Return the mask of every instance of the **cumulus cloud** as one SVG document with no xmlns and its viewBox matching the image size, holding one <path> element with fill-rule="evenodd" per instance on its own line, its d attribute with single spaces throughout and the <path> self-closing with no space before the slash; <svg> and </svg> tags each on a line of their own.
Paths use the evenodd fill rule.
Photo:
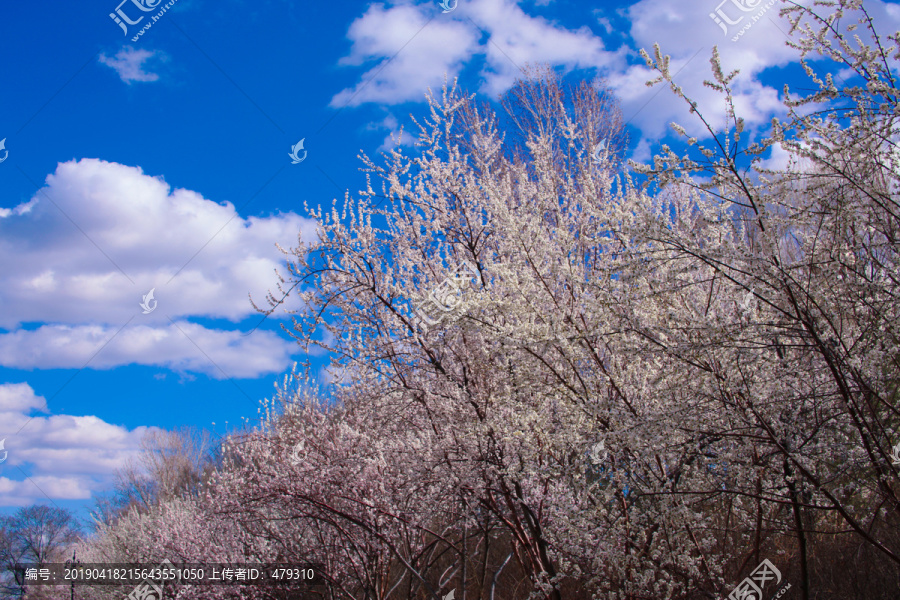
<svg viewBox="0 0 900 600">
<path fill-rule="evenodd" d="M 275 271 L 284 265 L 284 257 L 274 244 L 295 245 L 299 234 L 304 240 L 313 236 L 314 222 L 291 213 L 242 218 L 230 202 L 216 203 L 191 190 L 173 189 L 161 178 L 145 175 L 140 168 L 90 158 L 60 164 L 33 199 L 0 218 L 0 254 L 18 258 L 5 264 L 0 277 L 0 327 L 9 331 L 0 335 L 0 365 L 23 368 L 82 367 L 124 324 L 129 323 L 91 362 L 90 367 L 105 368 L 126 364 L 166 365 L 176 369 L 198 370 L 214 376 L 249 377 L 287 367 L 290 344 L 260 330 L 245 338 L 233 331 L 216 331 L 186 322 L 186 318 L 222 318 L 234 321 L 256 315 L 247 294 L 260 299 L 276 284 Z M 154 311 L 144 315 L 139 303 L 152 288 L 154 292 Z M 20 328 L 25 323 L 42 323 L 40 328 Z M 211 367 L 210 358 L 222 368 Z"/>
<path fill-rule="evenodd" d="M 710 78 L 709 59 L 714 45 L 719 45 L 724 68 L 743 70 L 735 85 L 735 104 L 750 125 L 763 123 L 782 109 L 778 91 L 759 82 L 760 71 L 796 60 L 796 52 L 785 46 L 784 23 L 779 23 L 777 6 L 765 9 L 764 18 L 748 13 L 744 21 L 758 20 L 734 43 L 709 16 L 716 8 L 714 3 L 675 4 L 662 0 L 641 0 L 618 15 L 627 19 L 630 36 L 620 48 L 611 51 L 589 27 L 571 30 L 542 17 L 527 14 L 521 5 L 511 0 L 473 0 L 460 9 L 432 19 L 433 5 L 404 3 L 390 8 L 374 4 L 349 27 L 348 37 L 354 45 L 341 64 L 358 66 L 377 60 L 354 87 L 343 90 L 332 99 L 333 106 L 371 102 L 386 104 L 423 100 L 426 87 L 438 88 L 445 73 L 452 78 L 476 59 L 481 59 L 481 92 L 493 96 L 507 91 L 528 65 L 546 63 L 564 70 L 589 69 L 606 78 L 626 108 L 624 117 L 651 139 L 665 136 L 669 122 L 678 121 L 693 135 L 706 137 L 701 123 L 669 91 L 645 86 L 654 75 L 635 54 L 641 47 L 650 50 L 656 41 L 672 57 L 671 70 L 679 83 L 707 115 L 722 115 L 725 107 L 720 96 L 702 83 Z M 605 15 L 597 23 L 608 32 L 613 25 Z M 734 21 L 741 15 L 728 15 Z"/>
<path fill-rule="evenodd" d="M 118 52 L 112 58 L 100 53 L 99 61 L 115 70 L 122 81 L 130 85 L 133 82 L 147 82 L 159 80 L 159 75 L 145 70 L 145 64 L 154 60 L 162 62 L 167 61 L 167 56 L 163 53 L 141 49 L 135 49 L 127 45 Z"/>
<path fill-rule="evenodd" d="M 0 498 L 4 498 L 3 507 L 23 506 L 34 504 L 45 504 L 48 499 L 71 500 L 85 500 L 91 498 L 91 488 L 88 481 L 78 477 L 54 476 L 43 476 L 33 477 L 23 480 L 13 480 L 6 477 L 0 476 Z"/>
<path fill-rule="evenodd" d="M 137 455 L 141 438 L 152 428 L 140 427 L 131 430 L 108 423 L 94 416 L 52 415 L 47 416 L 31 415 L 34 411 L 47 412 L 46 400 L 40 396 L 26 383 L 2 383 L 0 387 L 0 439 L 4 440 L 6 459 L 0 466 L 0 506 L 19 506 L 50 500 L 88 499 L 92 492 L 106 488 L 116 470 L 123 467 L 128 459 Z M 22 472 L 30 472 L 26 478 Z"/>
<path fill-rule="evenodd" d="M 710 60 L 714 46 L 718 46 L 723 69 L 727 72 L 737 69 L 741 71 L 733 85 L 736 108 L 750 126 L 767 122 L 773 114 L 779 114 L 784 110 L 779 100 L 779 91 L 760 82 L 759 75 L 766 68 L 784 66 L 797 58 L 796 52 L 787 47 L 784 23 L 778 20 L 778 5 L 766 8 L 766 2 L 760 0 L 757 9 L 747 13 L 737 10 L 732 2 L 725 2 L 720 9 L 726 12 L 729 20 L 738 22 L 727 36 L 710 16 L 716 9 L 716 2 L 674 4 L 660 0 L 641 0 L 628 8 L 626 14 L 630 27 L 631 45 L 637 50 L 644 49 L 652 55 L 654 44 L 659 44 L 662 53 L 671 57 L 670 71 L 687 96 L 697 103 L 699 111 L 717 128 L 724 126 L 725 104 L 720 94 L 704 85 L 704 80 L 711 80 Z M 609 74 L 609 82 L 626 108 L 624 117 L 650 139 L 666 136 L 670 122 L 676 122 L 685 127 L 690 135 L 703 138 L 709 135 L 697 115 L 691 115 L 688 106 L 661 85 L 647 87 L 646 82 L 656 76 L 641 60 L 621 71 Z M 741 25 L 758 18 L 737 42 L 730 41 Z M 743 3 L 750 6 L 754 0 Z"/>
<path fill-rule="evenodd" d="M 21 412 L 27 413 L 33 409 L 43 412 L 47 412 L 47 407 L 45 399 L 35 395 L 33 390 L 27 383 L 11 384 L 0 384 L 0 414 L 10 412 L 16 413 Z"/>
<path fill-rule="evenodd" d="M 797 51 L 785 45 L 789 38 L 790 24 L 778 15 L 784 3 L 779 0 L 719 0 L 675 4 L 665 0 L 641 0 L 626 9 L 625 14 L 630 25 L 631 45 L 636 49 L 644 48 L 652 54 L 653 43 L 658 43 L 663 53 L 672 56 L 671 68 L 675 81 L 698 106 L 699 110 L 716 129 L 724 127 L 725 104 L 719 94 L 702 83 L 713 78 L 710 65 L 713 47 L 718 47 L 724 72 L 740 71 L 733 84 L 735 108 L 750 128 L 767 126 L 772 116 L 782 116 L 781 89 L 772 87 L 761 81 L 765 70 L 786 67 L 798 60 Z M 609 80 L 624 105 L 636 107 L 632 112 L 625 110 L 625 118 L 640 129 L 646 138 L 658 138 L 666 134 L 669 122 L 679 122 L 691 136 L 702 138 L 709 135 L 696 115 L 691 115 L 686 104 L 666 89 L 647 88 L 643 82 L 654 78 L 642 61 L 622 71 L 611 73 Z M 892 6 L 876 0 L 866 7 L 885 31 L 893 31 L 900 27 L 900 11 L 891 11 Z M 813 0 L 799 0 L 796 4 L 810 6 Z"/>
<path fill-rule="evenodd" d="M 518 4 L 509 0 L 481 0 L 467 5 L 467 10 L 473 20 L 488 36 L 480 49 L 487 61 L 482 71 L 483 82 L 482 92 L 495 96 L 509 89 L 517 78 L 522 77 L 522 70 L 531 64 L 545 63 L 568 70 L 579 68 L 591 68 L 604 72 L 616 67 L 624 67 L 624 54 L 620 51 L 610 51 L 605 49 L 603 41 L 586 26 L 573 31 L 555 24 L 545 18 L 527 15 Z"/>
<path fill-rule="evenodd" d="M 298 234 L 309 240 L 315 223 L 290 212 L 266 217 L 241 217 L 230 202 L 218 204 L 191 190 L 173 189 L 160 178 L 145 175 L 141 169 L 95 159 L 84 159 L 60 164 L 43 189 L 35 195 L 31 211 L 0 219 L 0 253 L 18 258 L 14 263 L 5 265 L 0 292 L 0 327 L 8 329 L 25 322 L 122 324 L 141 311 L 139 305 L 144 294 L 154 287 L 159 309 L 142 317 L 142 323 L 166 323 L 179 316 L 206 316 L 238 320 L 254 313 L 246 295 L 263 296 L 273 285 L 273 273 L 285 260 L 275 244 L 295 245 Z"/>
<path fill-rule="evenodd" d="M 338 93 L 331 100 L 332 107 L 353 106 L 368 102 L 390 104 L 423 100 L 427 87 L 440 88 L 445 73 L 456 74 L 477 46 L 477 32 L 465 23 L 452 19 L 435 19 L 431 20 L 419 6 L 403 5 L 387 9 L 381 4 L 372 4 L 365 13 L 351 24 L 347 36 L 354 42 L 350 54 L 342 59 L 339 64 L 357 66 L 376 60 L 376 65 L 363 74 L 359 83 Z"/>
<path fill-rule="evenodd" d="M 452 79 L 475 55 L 485 58 L 482 91 L 493 95 L 507 89 L 528 64 L 548 63 L 570 69 L 578 67 L 605 67 L 622 60 L 620 53 L 605 51 L 602 42 L 585 27 L 573 32 L 540 17 L 529 16 L 512 0 L 475 0 L 466 3 L 465 8 L 433 17 L 434 6 L 430 4 L 416 6 L 407 4 L 386 8 L 380 4 L 373 5 L 349 27 L 348 38 L 354 43 L 350 53 L 340 64 L 357 66 L 374 60 L 378 63 L 364 74 L 358 84 L 339 93 L 332 99 L 331 106 L 356 105 L 367 102 L 394 104 L 409 101 L 422 101 L 427 87 L 435 89 L 442 85 L 445 73 Z"/>
<path fill-rule="evenodd" d="M 32 201 L 25 203 L 19 205 L 11 209 L 7 208 L 0 208 L 0 219 L 8 217 L 14 215 L 19 216 L 28 213 L 33 207 L 36 203 L 36 200 L 32 200 Z"/>
<path fill-rule="evenodd" d="M 44 368 L 78 368 L 107 369 L 129 364 L 165 367 L 175 371 L 204 373 L 213 378 L 253 378 L 264 374 L 281 372 L 289 366 L 296 345 L 268 331 L 259 330 L 246 337 L 238 331 L 213 330 L 191 322 L 179 321 L 166 326 L 131 325 L 118 331 L 116 327 L 96 325 L 71 326 L 65 325 L 44 325 L 35 330 L 20 330 L 0 335 L 0 366 L 23 369 Z M 0 408 L 4 399 L 0 395 Z"/>
<path fill-rule="evenodd" d="M 383 4 L 371 5 L 348 29 L 352 51 L 340 62 L 355 66 L 374 63 L 355 86 L 343 90 L 332 99 L 332 106 L 355 105 L 368 102 L 388 104 L 423 100 L 426 87 L 438 88 L 445 72 L 451 78 L 472 65 L 480 66 L 481 92 L 495 96 L 507 90 L 528 64 L 546 63 L 565 70 L 590 69 L 607 80 L 623 104 L 625 120 L 639 129 L 647 142 L 668 135 L 670 122 L 678 122 L 692 135 L 703 139 L 710 134 L 689 107 L 660 86 L 648 88 L 645 82 L 656 77 L 636 54 L 641 48 L 651 51 L 656 42 L 672 58 L 671 69 L 677 83 L 696 104 L 715 130 L 724 127 L 725 104 L 721 95 L 703 84 L 712 77 L 709 63 L 714 45 L 718 47 L 724 71 L 741 70 L 733 85 L 735 107 L 749 128 L 766 126 L 773 115 L 783 115 L 780 90 L 765 84 L 762 76 L 767 69 L 787 67 L 798 60 L 797 52 L 787 46 L 789 23 L 778 15 L 784 3 L 779 0 L 714 0 L 690 3 L 673 3 L 668 0 L 642 0 L 617 11 L 594 10 L 598 27 L 610 37 L 620 37 L 623 45 L 611 51 L 602 39 L 586 27 L 573 30 L 524 11 L 528 4 L 505 0 L 471 0 L 448 14 L 437 13 L 433 4 L 400 0 L 387 9 Z M 900 10 L 893 4 L 873 0 L 867 8 L 887 32 L 900 28 Z M 799 0 L 796 4 L 811 5 L 813 0 Z"/>
<path fill-rule="evenodd" d="M 397 118 L 391 114 L 387 114 L 382 121 L 370 123 L 366 128 L 367 130 L 382 131 L 388 131 L 382 143 L 377 149 L 378 152 L 389 152 L 402 146 L 409 147 L 415 147 L 417 137 L 408 128 L 401 128 L 400 124 Z"/>
</svg>

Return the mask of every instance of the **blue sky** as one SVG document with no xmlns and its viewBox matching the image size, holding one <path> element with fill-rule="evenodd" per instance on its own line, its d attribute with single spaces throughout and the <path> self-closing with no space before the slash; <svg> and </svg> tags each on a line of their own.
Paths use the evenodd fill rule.
<svg viewBox="0 0 900 600">
<path fill-rule="evenodd" d="M 315 234 L 315 223 L 304 217 L 303 204 L 324 206 L 363 187 L 359 151 L 373 156 L 394 146 L 390 135 L 424 112 L 426 88 L 439 89 L 446 75 L 490 101 L 506 90 L 527 63 L 548 63 L 573 77 L 604 76 L 619 98 L 632 136 L 630 158 L 647 161 L 675 120 L 697 135 L 700 126 L 665 89 L 645 87 L 650 75 L 637 52 L 658 42 L 671 57 L 678 81 L 714 119 L 723 109 L 716 94 L 703 86 L 713 45 L 718 45 L 726 68 L 743 70 L 735 85 L 739 109 L 751 128 L 765 128 L 773 115 L 781 115 L 782 84 L 800 82 L 796 54 L 784 46 L 786 27 L 766 0 L 713 0 L 586 3 L 561 0 L 461 0 L 447 13 L 436 2 L 402 1 L 393 3 L 178 0 L 161 14 L 166 0 L 92 0 L 78 3 L 4 3 L 0 8 L 0 34 L 7 58 L 0 63 L 0 161 L 0 439 L 5 439 L 6 460 L 0 463 L 0 509 L 50 502 L 85 513 L 93 494 L 109 489 L 112 475 L 136 449 L 148 427 L 202 426 L 221 435 L 245 418 L 256 420 L 259 405 L 294 362 L 307 358 L 278 325 L 287 319 L 279 312 L 248 336 L 260 318 L 248 302 L 248 293 L 262 301 L 284 259 L 274 244 L 291 247 Z M 885 32 L 899 29 L 900 9 L 896 3 L 867 2 Z M 288 152 L 303 138 L 306 159 L 293 165 Z M 139 303 L 153 288 L 155 309 L 145 315 Z M 117 11 L 135 23 L 125 31 L 109 16 Z M 324 382 L 326 356 L 312 358 Z M 738 23 L 721 27 L 710 14 Z"/>
</svg>

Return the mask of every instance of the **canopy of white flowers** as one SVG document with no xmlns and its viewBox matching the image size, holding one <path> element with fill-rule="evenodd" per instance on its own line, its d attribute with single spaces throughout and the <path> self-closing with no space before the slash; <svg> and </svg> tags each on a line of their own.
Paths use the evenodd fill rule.
<svg viewBox="0 0 900 600">
<path fill-rule="evenodd" d="M 651 166 L 621 161 L 628 139 L 611 95 L 595 82 L 569 87 L 550 70 L 534 70 L 505 97 L 505 117 L 449 84 L 431 102 L 412 153 L 395 150 L 383 163 L 364 157 L 370 187 L 327 210 L 309 210 L 319 223 L 318 240 L 290 249 L 281 291 L 297 289 L 305 308 L 294 316 L 293 336 L 330 351 L 343 379 L 327 401 L 298 371 L 269 406 L 265 426 L 229 441 L 222 463 L 196 496 L 174 498 L 103 528 L 90 551 L 129 560 L 255 560 L 318 563 L 330 581 L 325 598 L 441 598 L 452 588 L 471 598 L 687 598 L 725 596 L 749 570 L 767 557 L 792 583 L 796 597 L 811 597 L 820 562 L 843 548 L 861 553 L 870 581 L 895 581 L 900 563 L 900 467 L 889 458 L 900 437 L 898 392 L 900 303 L 897 36 L 879 38 L 857 2 L 844 1 L 822 18 L 804 7 L 786 8 L 815 93 L 785 95 L 790 117 L 773 121 L 768 132 L 749 132 L 732 105 L 731 82 L 713 53 L 711 85 L 729 106 L 726 128 L 706 123 L 709 135 L 700 142 L 684 134 L 683 155 L 665 145 Z M 678 101 L 692 103 L 672 81 L 667 58 L 658 50 L 644 57 Z M 776 144 L 794 157 L 785 170 L 763 170 L 759 163 Z M 855 85 L 840 85 L 824 72 L 850 70 Z M 859 17 L 858 38 L 846 19 Z"/>
</svg>

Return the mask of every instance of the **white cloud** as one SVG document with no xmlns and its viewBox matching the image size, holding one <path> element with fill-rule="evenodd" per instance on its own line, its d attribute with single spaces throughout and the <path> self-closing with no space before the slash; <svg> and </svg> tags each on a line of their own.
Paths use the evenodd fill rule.
<svg viewBox="0 0 900 600">
<path fill-rule="evenodd" d="M 88 481 L 77 477 L 69 477 L 39 476 L 19 481 L 0 476 L 0 498 L 4 498 L 2 506 L 24 506 L 32 504 L 46 504 L 48 500 L 83 500 L 91 497 L 91 489 Z"/>
<path fill-rule="evenodd" d="M 44 398 L 35 395 L 33 389 L 26 383 L 21 383 L 15 384 L 7 383 L 5 384 L 0 384 L 0 414 L 7 412 L 28 412 L 33 409 L 43 412 L 47 412 L 47 406 Z"/>
<path fill-rule="evenodd" d="M 702 83 L 712 77 L 709 61 L 714 46 L 718 46 L 724 71 L 741 70 L 733 85 L 735 106 L 749 127 L 766 127 L 772 116 L 784 114 L 779 89 L 761 83 L 760 76 L 766 69 L 784 67 L 797 62 L 797 51 L 786 46 L 789 24 L 778 16 L 784 4 L 781 0 L 705 0 L 689 3 L 673 3 L 669 0 L 643 0 L 618 11 L 587 10 L 606 33 L 612 35 L 627 22 L 625 46 L 612 52 L 587 26 L 572 31 L 542 17 L 526 14 L 522 4 L 509 0 L 470 0 L 448 14 L 436 14 L 433 4 L 402 1 L 387 9 L 383 4 L 373 5 L 349 27 L 348 37 L 354 45 L 342 64 L 359 65 L 378 60 L 354 87 L 342 91 L 332 99 L 332 106 L 373 102 L 388 104 L 423 100 L 425 87 L 437 88 L 445 71 L 451 79 L 476 58 L 483 58 L 481 92 L 494 96 L 507 90 L 528 64 L 547 63 L 555 67 L 596 69 L 598 75 L 605 76 L 624 106 L 624 117 L 650 141 L 667 135 L 669 122 L 683 124 L 690 134 L 702 138 L 709 136 L 699 119 L 668 90 L 644 85 L 655 76 L 635 54 L 640 47 L 651 51 L 655 42 L 670 56 L 676 83 L 693 99 L 715 130 L 726 126 L 722 96 Z M 900 27 L 900 12 L 894 5 L 873 0 L 867 8 L 886 32 Z M 738 22 L 723 30 L 710 14 Z M 811 5 L 813 0 L 799 0 L 800 5 Z"/>
<path fill-rule="evenodd" d="M 0 220 L 0 254 L 18 257 L 14 263 L 5 265 L 0 292 L 0 327 L 9 329 L 26 322 L 121 325 L 137 314 L 141 324 L 169 324 L 169 319 L 186 316 L 215 317 L 237 320 L 255 314 L 247 298 L 248 292 L 261 299 L 275 284 L 274 270 L 284 265 L 284 256 L 274 244 L 295 245 L 298 234 L 307 240 L 314 234 L 314 222 L 292 213 L 242 218 L 231 203 L 217 204 L 188 189 L 172 189 L 162 179 L 144 175 L 141 169 L 94 159 L 84 159 L 60 164 L 34 199 L 35 205 L 29 212 Z M 152 287 L 158 304 L 154 312 L 142 316 L 139 302 Z"/>
<path fill-rule="evenodd" d="M 779 171 L 784 171 L 790 165 L 793 155 L 784 148 L 780 143 L 776 143 L 771 148 L 769 157 L 758 162 L 758 167 L 764 169 L 769 169 Z"/>
<path fill-rule="evenodd" d="M 653 154 L 650 145 L 646 139 L 640 139 L 629 157 L 630 159 L 640 163 L 644 163 L 647 164 L 652 162 L 652 156 Z"/>
<path fill-rule="evenodd" d="M 21 204 L 11 209 L 5 208 L 0 208 L 0 218 L 6 218 L 13 215 L 18 216 L 29 213 L 36 203 L 34 199 L 32 201 Z"/>
<path fill-rule="evenodd" d="M 292 213 L 242 218 L 231 203 L 217 204 L 188 189 L 173 189 L 161 179 L 143 174 L 142 169 L 93 159 L 60 163 L 45 185 L 28 204 L 29 210 L 13 209 L 0 222 L 0 255 L 15 256 L 0 276 L 0 327 L 11 331 L 0 335 L 0 365 L 22 368 L 81 368 L 121 326 L 132 322 L 90 362 L 90 368 L 107 368 L 127 364 L 163 365 L 182 370 L 196 370 L 218 377 L 224 377 L 172 322 L 176 322 L 230 377 L 250 377 L 287 367 L 291 344 L 261 330 L 245 338 L 235 331 L 216 331 L 186 322 L 184 317 L 238 320 L 258 315 L 249 302 L 248 293 L 260 301 L 276 285 L 275 269 L 283 269 L 285 257 L 274 245 L 295 246 L 298 234 L 307 241 L 313 235 L 315 223 Z M 144 316 L 139 303 L 152 288 L 157 309 Z M 20 329 L 22 323 L 42 323 L 40 328 Z"/>
<path fill-rule="evenodd" d="M 334 107 L 355 106 L 365 102 L 392 104 L 408 101 L 422 101 L 428 87 L 436 88 L 441 87 L 445 73 L 456 74 L 465 60 L 469 58 L 477 46 L 477 32 L 466 24 L 451 18 L 436 18 L 430 21 L 421 8 L 408 5 L 397 6 L 387 9 L 382 4 L 372 4 L 365 13 L 351 24 L 347 36 L 354 42 L 350 54 L 340 60 L 340 64 L 358 66 L 371 61 L 378 61 L 376 65 L 363 74 L 358 84 L 342 91 L 333 97 L 330 104 Z"/>
<path fill-rule="evenodd" d="M 371 123 L 365 128 L 369 130 L 380 131 L 388 130 L 388 133 L 383 140 L 382 144 L 375 150 L 378 152 L 389 152 L 400 147 L 414 147 L 417 139 L 408 127 L 403 128 L 401 136 L 401 127 L 396 117 L 388 113 L 382 121 Z"/>
<path fill-rule="evenodd" d="M 6 459 L 0 466 L 0 506 L 19 506 L 56 500 L 88 499 L 92 492 L 107 488 L 115 471 L 124 466 L 126 461 L 137 454 L 141 438 L 152 428 L 139 427 L 132 430 L 105 422 L 95 416 L 52 415 L 48 416 L 28 416 L 32 410 L 47 412 L 46 399 L 36 395 L 28 383 L 0 383 L 0 439 L 4 440 Z M 19 469 L 32 472 L 29 478 L 18 479 L 23 475 Z"/>
<path fill-rule="evenodd" d="M 725 105 L 720 94 L 704 86 L 702 81 L 713 79 L 710 64 L 713 46 L 718 46 L 723 71 L 741 70 L 733 84 L 735 107 L 749 127 L 766 127 L 772 116 L 784 114 L 784 108 L 780 101 L 781 89 L 768 86 L 760 82 L 760 75 L 767 69 L 785 67 L 798 61 L 798 52 L 787 46 L 789 23 L 778 15 L 784 4 L 779 0 L 770 6 L 772 0 L 741 0 L 746 12 L 739 10 L 736 2 L 716 0 L 674 4 L 667 0 L 642 0 L 627 8 L 626 14 L 631 27 L 632 45 L 652 53 L 653 43 L 659 43 L 662 53 L 672 56 L 672 70 L 676 82 L 690 98 L 697 101 L 699 110 L 716 129 L 724 127 Z M 626 108 L 624 116 L 649 139 L 664 136 L 669 123 L 675 121 L 685 127 L 689 134 L 701 138 L 708 135 L 696 115 L 691 115 L 685 103 L 674 96 L 668 89 L 646 88 L 643 83 L 653 77 L 642 62 L 610 76 L 610 81 L 624 105 L 636 107 L 630 113 Z M 885 31 L 895 31 L 900 25 L 899 15 L 892 15 L 889 6 L 876 0 L 866 7 Z M 727 35 L 711 16 L 719 8 L 729 20 L 739 22 L 727 27 Z M 744 27 L 751 25 L 735 42 L 731 39 Z M 796 4 L 811 5 L 812 0 L 800 0 Z"/>
<path fill-rule="evenodd" d="M 281 372 L 289 366 L 296 344 L 266 330 L 258 330 L 246 336 L 237 331 L 213 330 L 194 323 L 180 321 L 166 326 L 129 325 L 117 333 L 118 327 L 97 325 L 70 326 L 66 325 L 44 325 L 35 330 L 20 330 L 0 335 L 0 366 L 22 369 L 45 368 L 78 368 L 107 369 L 129 364 L 165 367 L 175 371 L 204 373 L 215 379 L 232 378 L 253 378 L 264 374 Z M 0 393 L 0 407 L 4 398 Z"/>
<path fill-rule="evenodd" d="M 658 43 L 663 54 L 671 56 L 670 72 L 688 97 L 697 102 L 699 110 L 715 129 L 724 126 L 725 104 L 720 94 L 705 86 L 703 81 L 712 79 L 710 60 L 714 46 L 718 45 L 723 69 L 727 72 L 736 69 L 742 71 L 733 84 L 736 109 L 750 126 L 766 123 L 773 114 L 779 114 L 784 110 L 779 100 L 779 90 L 761 84 L 757 78 L 764 68 L 786 65 L 797 58 L 796 53 L 785 45 L 786 38 L 778 24 L 778 6 L 771 7 L 736 43 L 729 40 L 710 16 L 716 9 L 716 1 L 675 4 L 661 0 L 642 0 L 626 9 L 633 46 L 653 54 L 653 44 Z M 640 129 L 646 138 L 658 138 L 669 134 L 668 125 L 674 121 L 685 127 L 689 134 L 702 139 L 709 135 L 698 117 L 690 113 L 686 103 L 678 98 L 663 84 L 647 88 L 646 82 L 655 77 L 642 60 L 622 71 L 611 75 L 608 80 L 625 107 L 624 118 Z M 755 17 L 765 4 L 761 4 L 745 21 Z M 730 2 L 722 10 L 733 8 Z M 729 14 L 729 18 L 736 20 L 738 16 Z"/>
<path fill-rule="evenodd" d="M 574 32 L 540 17 L 527 15 L 518 4 L 509 0 L 481 0 L 467 5 L 467 13 L 489 36 L 480 50 L 486 55 L 487 63 L 482 71 L 483 79 L 482 92 L 495 96 L 509 89 L 516 79 L 522 76 L 521 68 L 546 62 L 552 66 L 561 66 L 568 70 L 576 68 L 595 68 L 603 71 L 618 66 L 623 66 L 624 57 L 621 52 L 605 50 L 602 39 L 594 35 L 588 27 L 582 27 Z"/>
<path fill-rule="evenodd" d="M 392 104 L 409 101 L 423 101 L 426 88 L 436 89 L 442 85 L 445 72 L 451 80 L 473 56 L 481 55 L 487 58 L 482 74 L 482 91 L 493 95 L 506 90 L 528 64 L 547 63 L 569 69 L 580 67 L 607 67 L 622 60 L 620 53 L 605 51 L 601 40 L 586 27 L 572 32 L 541 17 L 530 17 L 512 0 L 473 0 L 453 12 L 439 15 L 430 21 L 434 7 L 431 3 L 417 6 L 406 4 L 386 9 L 382 4 L 373 5 L 351 25 L 347 35 L 353 44 L 350 54 L 340 62 L 346 65 L 361 65 L 374 59 L 380 62 L 362 76 L 360 83 L 337 94 L 332 100 L 332 106 L 357 105 L 366 102 Z"/>
<path fill-rule="evenodd" d="M 130 84 L 135 81 L 142 82 L 157 81 L 160 75 L 145 70 L 145 63 L 154 59 L 164 62 L 169 58 L 160 52 L 137 49 L 127 46 L 119 51 L 112 59 L 104 54 L 100 54 L 99 61 L 115 70 L 123 82 Z"/>
</svg>

